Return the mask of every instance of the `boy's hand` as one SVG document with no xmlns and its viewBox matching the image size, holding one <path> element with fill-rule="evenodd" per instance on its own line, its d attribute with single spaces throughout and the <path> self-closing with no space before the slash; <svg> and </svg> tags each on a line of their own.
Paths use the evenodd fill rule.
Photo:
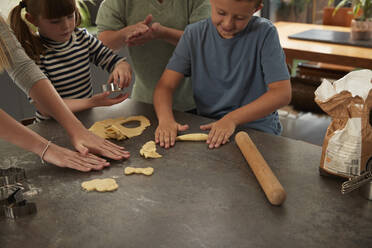
<svg viewBox="0 0 372 248">
<path fill-rule="evenodd" d="M 215 122 L 208 124 L 200 126 L 201 131 L 202 130 L 210 130 L 206 143 L 209 144 L 209 148 L 218 148 L 221 144 L 225 144 L 229 141 L 229 137 L 234 133 L 236 127 L 235 123 L 231 120 L 227 118 L 223 117 L 223 118 Z"/>
<path fill-rule="evenodd" d="M 104 92 L 92 96 L 89 100 L 91 101 L 91 105 L 94 107 L 105 106 L 109 106 L 120 103 L 129 97 L 129 94 L 127 93 L 123 95 L 124 94 L 121 94 L 114 98 L 109 98 L 110 92 Z"/>
<path fill-rule="evenodd" d="M 177 136 L 177 132 L 180 131 L 184 131 L 188 129 L 190 127 L 186 124 L 187 125 L 182 125 L 174 121 L 171 121 L 167 122 L 167 121 L 163 123 L 159 123 L 159 124 L 155 132 L 155 141 L 157 144 L 158 142 L 161 147 L 168 148 L 175 145 L 175 137 Z"/>
<path fill-rule="evenodd" d="M 131 67 L 129 63 L 125 61 L 122 61 L 116 65 L 112 73 L 111 73 L 107 82 L 108 83 L 114 82 L 116 85 L 117 83 L 120 88 L 128 87 L 130 85 L 132 78 L 132 71 Z"/>
</svg>

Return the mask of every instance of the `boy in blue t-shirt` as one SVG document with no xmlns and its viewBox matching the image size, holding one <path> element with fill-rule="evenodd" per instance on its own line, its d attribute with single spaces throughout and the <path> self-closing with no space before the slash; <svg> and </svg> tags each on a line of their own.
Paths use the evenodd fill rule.
<svg viewBox="0 0 372 248">
<path fill-rule="evenodd" d="M 212 13 L 211 18 L 192 24 L 187 27 L 154 91 L 154 106 L 159 122 L 155 135 L 155 141 L 163 147 L 168 148 L 174 145 L 177 132 L 187 130 L 189 125 L 181 125 L 175 121 L 172 110 L 172 95 L 182 78 L 191 76 L 192 86 L 198 114 L 219 120 L 199 127 L 203 130 L 210 130 L 207 141 L 209 148 L 216 148 L 226 143 L 238 125 L 274 134 L 280 134 L 282 129 L 276 109 L 289 104 L 291 97 L 291 87 L 283 50 L 280 45 L 278 35 L 275 27 L 269 20 L 252 15 L 262 8 L 262 0 L 210 0 Z"/>
</svg>

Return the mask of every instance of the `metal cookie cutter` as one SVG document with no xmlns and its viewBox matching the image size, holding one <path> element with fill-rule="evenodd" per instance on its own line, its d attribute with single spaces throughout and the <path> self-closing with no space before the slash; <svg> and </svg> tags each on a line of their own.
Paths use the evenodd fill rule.
<svg viewBox="0 0 372 248">
<path fill-rule="evenodd" d="M 103 92 L 108 92 L 106 91 L 113 92 L 118 92 L 122 91 L 122 87 L 121 89 L 117 84 L 111 83 L 107 84 L 103 84 L 102 87 Z"/>
<path fill-rule="evenodd" d="M 31 202 L 27 202 L 24 198 L 23 193 L 24 188 L 21 183 L 23 181 L 26 179 L 25 170 L 21 168 L 12 167 L 7 169 L 0 169 L 0 217 L 4 216 L 12 219 L 23 216 L 36 213 L 36 204 Z"/>
<path fill-rule="evenodd" d="M 7 169 L 0 169 L 0 187 L 7 186 L 5 185 L 10 185 L 18 183 L 22 181 L 26 178 L 25 171 L 24 169 L 15 167 L 11 167 Z"/>
<path fill-rule="evenodd" d="M 342 182 L 341 193 L 343 194 L 348 193 L 356 189 L 360 188 L 360 191 L 363 196 L 370 200 L 372 200 L 372 171 L 368 170 L 370 171 L 365 172 L 359 176 L 354 177 L 343 183 Z"/>
<path fill-rule="evenodd" d="M 27 202 L 24 198 L 23 193 L 21 188 L 19 188 L 11 194 L 7 199 L 7 204 L 1 207 L 0 208 L 1 211 L 0 216 L 2 215 L 8 218 L 14 219 L 20 217 L 32 214 L 35 214 L 37 211 L 36 204 L 31 202 Z"/>
</svg>

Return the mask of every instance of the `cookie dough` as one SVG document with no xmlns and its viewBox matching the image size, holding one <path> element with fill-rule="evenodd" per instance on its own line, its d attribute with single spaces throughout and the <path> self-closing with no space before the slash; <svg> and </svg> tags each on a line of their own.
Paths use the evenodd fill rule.
<svg viewBox="0 0 372 248">
<path fill-rule="evenodd" d="M 99 192 L 113 191 L 117 189 L 118 187 L 118 185 L 114 179 L 110 178 L 107 178 L 103 179 L 96 179 L 88 181 L 83 182 L 81 185 L 81 186 L 84 190 L 91 191 L 95 190 Z"/>
<path fill-rule="evenodd" d="M 146 158 L 159 158 L 163 156 L 156 152 L 156 145 L 154 141 L 148 141 L 148 142 L 144 144 L 140 150 L 140 154 Z"/>
<path fill-rule="evenodd" d="M 146 127 L 150 126 L 150 121 L 144 116 L 132 116 L 123 120 L 120 120 L 111 125 L 113 126 L 112 127 L 119 131 L 127 137 L 129 138 L 140 135 L 144 131 Z M 128 128 L 121 125 L 129 122 L 131 121 L 139 121 L 140 123 L 141 124 L 137 127 L 133 128 Z"/>
<path fill-rule="evenodd" d="M 202 133 L 190 133 L 192 134 L 187 134 L 178 136 L 174 139 L 177 141 L 206 141 L 208 137 L 208 134 Z"/>
<path fill-rule="evenodd" d="M 127 118 L 121 117 L 114 119 L 108 119 L 96 122 L 88 129 L 97 135 L 105 139 L 112 139 L 121 140 L 139 135 L 143 132 L 146 127 L 150 126 L 150 121 L 144 116 L 132 116 Z M 140 126 L 133 128 L 128 128 L 121 125 L 127 123 L 131 121 L 140 121 Z"/>
<path fill-rule="evenodd" d="M 142 168 L 126 167 L 124 170 L 124 174 L 127 175 L 133 174 L 134 173 L 139 174 L 143 174 L 149 176 L 153 174 L 154 170 L 152 167 Z"/>
</svg>

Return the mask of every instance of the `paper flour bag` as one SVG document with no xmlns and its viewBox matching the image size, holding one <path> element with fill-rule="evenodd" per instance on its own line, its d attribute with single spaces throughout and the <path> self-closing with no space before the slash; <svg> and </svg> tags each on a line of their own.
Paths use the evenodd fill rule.
<svg viewBox="0 0 372 248">
<path fill-rule="evenodd" d="M 371 125 L 372 113 L 372 70 L 360 70 L 351 72 L 345 76 L 332 84 L 325 79 L 315 92 L 315 101 L 332 119 L 325 136 L 323 144 L 321 158 L 320 171 L 347 178 L 359 175 L 366 170 L 372 170 L 372 129 Z"/>
</svg>

